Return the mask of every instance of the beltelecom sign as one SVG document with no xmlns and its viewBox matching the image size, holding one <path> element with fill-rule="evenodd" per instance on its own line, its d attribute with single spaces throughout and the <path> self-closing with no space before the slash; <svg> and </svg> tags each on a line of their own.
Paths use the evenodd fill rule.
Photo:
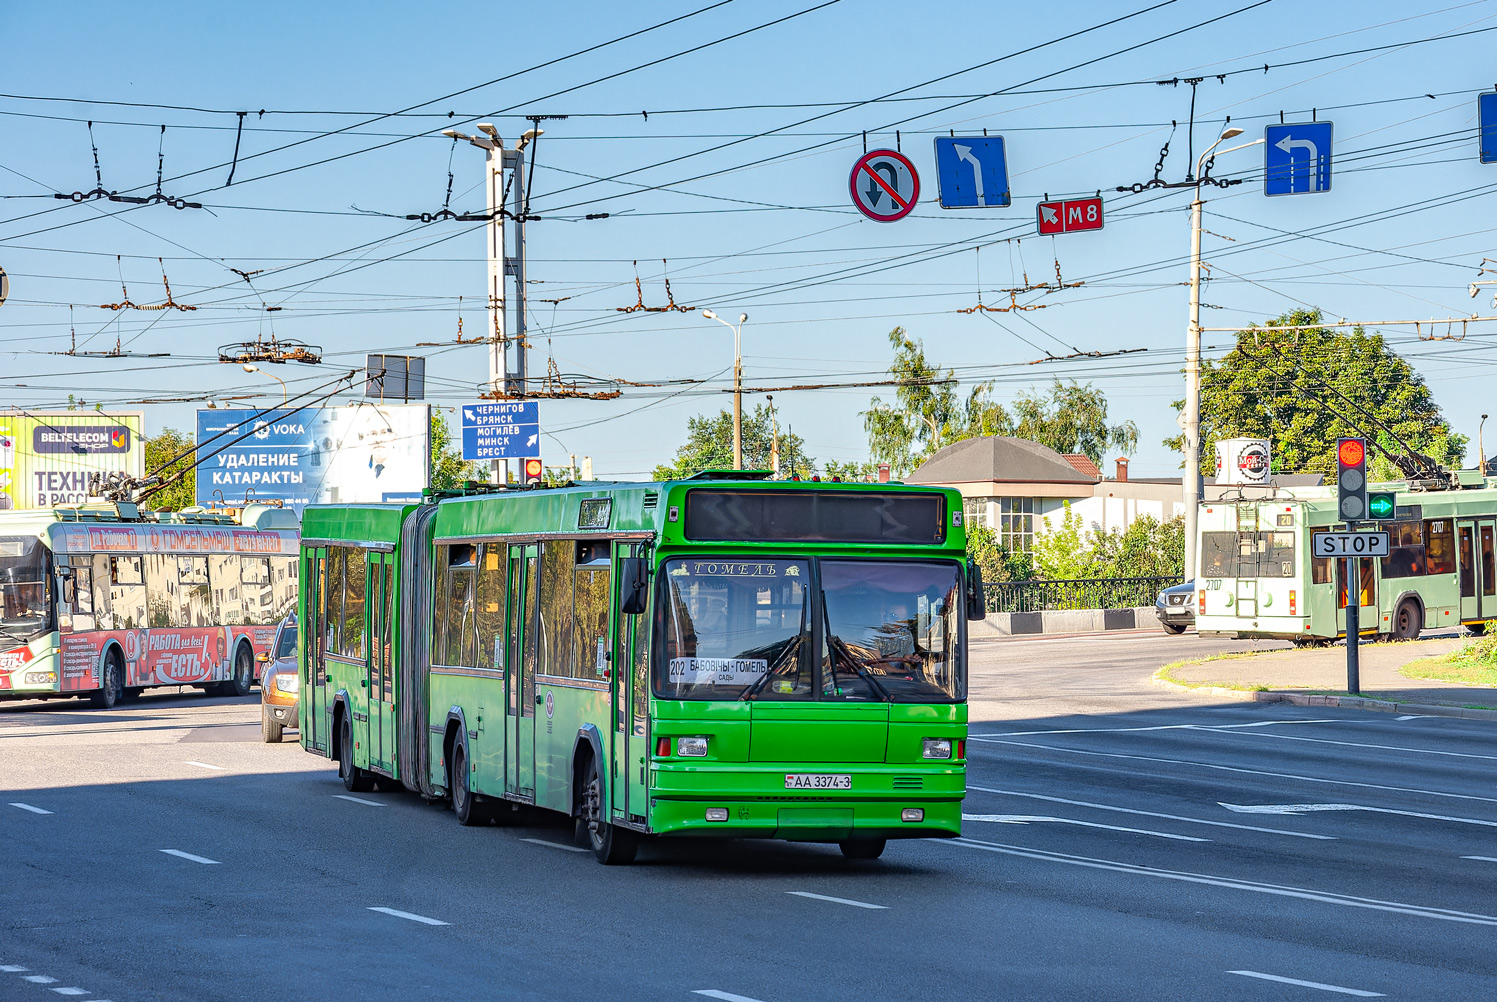
<svg viewBox="0 0 1497 1002">
<path fill-rule="evenodd" d="M 1085 198 L 1038 203 L 1037 211 L 1038 235 L 1048 235 L 1089 230 L 1103 229 L 1103 206 L 1101 197 Z"/>
</svg>

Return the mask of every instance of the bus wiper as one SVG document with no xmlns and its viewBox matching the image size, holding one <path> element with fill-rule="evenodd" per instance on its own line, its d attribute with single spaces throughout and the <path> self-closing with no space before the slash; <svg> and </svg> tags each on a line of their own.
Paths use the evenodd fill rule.
<svg viewBox="0 0 1497 1002">
<path fill-rule="evenodd" d="M 785 649 L 781 654 L 772 664 L 768 665 L 765 672 L 745 689 L 738 699 L 742 701 L 749 700 L 758 693 L 772 676 L 777 668 L 786 662 L 791 654 L 799 651 L 804 636 L 798 635 L 793 641 L 787 644 Z"/>
<path fill-rule="evenodd" d="M 839 637 L 829 635 L 828 644 L 832 654 L 831 662 L 834 666 L 839 651 L 857 675 L 867 681 L 871 687 L 875 689 L 885 702 L 893 702 L 891 694 L 866 668 L 860 667 L 858 660 L 847 647 L 846 643 Z"/>
</svg>

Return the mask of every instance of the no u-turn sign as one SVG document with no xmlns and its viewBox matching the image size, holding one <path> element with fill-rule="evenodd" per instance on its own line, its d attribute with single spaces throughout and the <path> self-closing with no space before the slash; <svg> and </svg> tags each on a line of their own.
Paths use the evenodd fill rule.
<svg viewBox="0 0 1497 1002">
<path fill-rule="evenodd" d="M 855 163 L 850 178 L 850 188 L 854 204 L 864 214 L 875 221 L 890 222 L 903 218 L 913 209 L 918 199 L 920 186 L 918 175 L 911 161 L 898 152 L 886 150 L 876 150 L 865 154 Z"/>
</svg>

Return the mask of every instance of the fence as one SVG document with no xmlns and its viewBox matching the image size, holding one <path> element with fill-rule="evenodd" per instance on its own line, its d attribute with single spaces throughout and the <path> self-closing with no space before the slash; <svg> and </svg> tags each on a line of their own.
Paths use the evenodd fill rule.
<svg viewBox="0 0 1497 1002">
<path fill-rule="evenodd" d="M 1115 609 L 1152 606 L 1159 591 L 1182 582 L 1182 576 L 1143 576 L 1135 577 L 1086 579 L 985 582 L 984 587 L 988 612 L 1032 612 L 1048 610 L 1074 610 Z"/>
</svg>

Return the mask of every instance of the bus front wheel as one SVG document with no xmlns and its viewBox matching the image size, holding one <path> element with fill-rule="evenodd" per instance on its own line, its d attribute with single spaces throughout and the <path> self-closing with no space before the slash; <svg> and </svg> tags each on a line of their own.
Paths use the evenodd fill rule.
<svg viewBox="0 0 1497 1002">
<path fill-rule="evenodd" d="M 1393 640 L 1417 640 L 1421 631 L 1421 613 L 1417 604 L 1411 600 L 1407 600 L 1399 605 L 1394 615 L 1393 628 L 1391 634 Z"/>
<path fill-rule="evenodd" d="M 851 859 L 876 859 L 880 857 L 886 848 L 886 839 L 854 839 L 852 840 L 845 840 L 838 843 L 844 857 Z"/>
<path fill-rule="evenodd" d="M 123 697 L 123 666 L 119 656 L 115 651 L 111 651 L 106 658 L 102 671 L 100 688 L 89 697 L 94 708 L 106 709 L 111 708 Z"/>
<path fill-rule="evenodd" d="M 492 812 L 487 804 L 481 801 L 479 795 L 468 788 L 469 767 L 466 749 L 459 743 L 454 746 L 450 759 L 451 763 L 448 781 L 455 816 L 461 825 L 470 826 L 488 824 Z"/>
<path fill-rule="evenodd" d="M 584 835 L 597 860 L 606 865 L 630 864 L 634 859 L 638 848 L 639 838 L 636 832 L 610 824 L 603 820 L 606 811 L 602 798 L 602 785 L 596 759 L 589 756 L 585 776 L 577 828 L 580 835 Z"/>
</svg>

